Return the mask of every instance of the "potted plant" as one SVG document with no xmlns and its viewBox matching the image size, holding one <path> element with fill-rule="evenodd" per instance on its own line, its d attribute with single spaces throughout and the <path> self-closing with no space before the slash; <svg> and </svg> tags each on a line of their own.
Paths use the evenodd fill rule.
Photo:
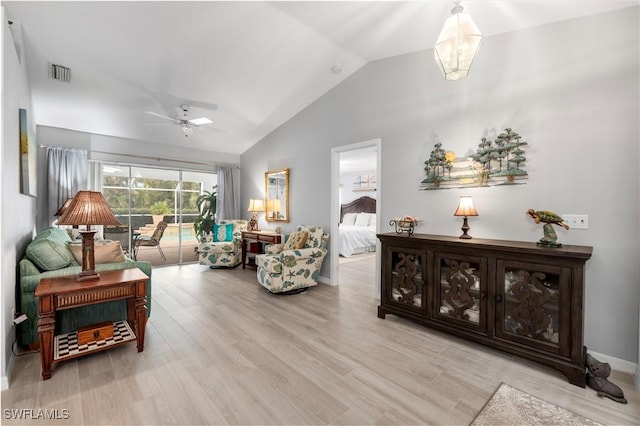
<svg viewBox="0 0 640 426">
<path fill-rule="evenodd" d="M 196 205 L 199 212 L 199 216 L 195 220 L 193 225 L 196 236 L 200 237 L 211 232 L 213 224 L 215 223 L 215 217 L 217 205 L 217 194 L 216 192 L 217 186 L 214 186 L 211 192 L 206 191 L 196 199 Z"/>
<path fill-rule="evenodd" d="M 150 210 L 152 217 L 154 225 L 157 225 L 160 221 L 164 220 L 165 215 L 171 214 L 171 210 L 168 205 L 166 200 L 158 201 L 154 203 L 150 206 Z"/>
</svg>

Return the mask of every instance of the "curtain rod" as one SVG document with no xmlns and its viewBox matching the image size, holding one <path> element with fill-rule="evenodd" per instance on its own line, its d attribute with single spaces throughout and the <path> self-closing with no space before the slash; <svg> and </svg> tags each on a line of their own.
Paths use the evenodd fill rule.
<svg viewBox="0 0 640 426">
<path fill-rule="evenodd" d="M 239 169 L 240 168 L 239 164 L 227 163 L 223 163 L 203 162 L 188 160 L 179 159 L 148 156 L 143 155 L 131 154 L 126 154 L 103 151 L 91 150 L 86 150 L 90 153 L 93 153 L 110 155 L 131 157 L 145 159 L 160 161 L 168 161 L 177 162 L 189 164 L 218 167 L 223 166 L 235 166 Z M 59 147 L 44 144 L 40 144 L 40 148 L 62 148 L 77 149 L 79 148 Z"/>
</svg>

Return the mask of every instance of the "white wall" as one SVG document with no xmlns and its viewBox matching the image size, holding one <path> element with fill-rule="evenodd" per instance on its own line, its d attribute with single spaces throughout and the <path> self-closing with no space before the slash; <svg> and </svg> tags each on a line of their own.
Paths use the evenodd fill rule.
<svg viewBox="0 0 640 426">
<path fill-rule="evenodd" d="M 524 215 L 528 208 L 589 215 L 590 230 L 558 230 L 561 243 L 594 246 L 593 256 L 586 266 L 585 341 L 590 350 L 633 363 L 637 363 L 640 259 L 639 226 L 639 125 L 639 7 L 627 9 L 485 38 L 469 77 L 456 82 L 444 81 L 429 50 L 374 62 L 367 65 L 242 155 L 242 199 L 263 195 L 263 172 L 272 168 L 291 167 L 291 221 L 287 230 L 302 222 L 330 228 L 330 148 L 380 137 L 382 141 L 382 166 L 379 179 L 381 215 L 379 222 L 385 227 L 389 219 L 399 214 L 413 214 L 425 219 L 417 232 L 458 236 L 462 222 L 453 216 L 459 195 L 472 195 L 480 215 L 469 220 L 474 237 L 536 241 L 542 236 L 542 228 Z M 419 191 L 419 183 L 424 177 L 423 164 L 433 147 L 434 135 L 459 156 L 476 147 L 482 136 L 493 135 L 510 126 L 529 142 L 526 167 L 530 176 L 526 185 L 462 190 Z M 326 260 L 321 275 L 328 276 L 330 268 Z"/>
<path fill-rule="evenodd" d="M 8 386 L 8 371 L 12 358 L 11 346 L 15 338 L 15 331 L 10 312 L 15 306 L 16 271 L 19 257 L 34 234 L 36 199 L 20 194 L 19 167 L 19 123 L 18 112 L 20 108 L 25 108 L 31 119 L 35 120 L 31 103 L 31 93 L 28 81 L 23 49 L 20 59 L 14 47 L 13 38 L 7 24 L 4 8 L 2 8 L 3 75 L 2 86 L 2 141 L 0 149 L 0 178 L 2 191 L 0 197 L 1 210 L 0 215 L 0 264 L 2 299 L 2 306 L 0 320 L 0 328 L 3 334 L 0 340 L 1 368 L 1 386 L 4 391 Z"/>
</svg>

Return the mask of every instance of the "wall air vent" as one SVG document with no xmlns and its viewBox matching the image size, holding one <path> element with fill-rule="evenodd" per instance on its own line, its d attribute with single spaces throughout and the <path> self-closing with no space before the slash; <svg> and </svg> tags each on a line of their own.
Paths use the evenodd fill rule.
<svg viewBox="0 0 640 426">
<path fill-rule="evenodd" d="M 65 82 L 70 82 L 71 72 L 70 68 L 60 65 L 49 63 L 49 77 L 53 79 L 59 80 Z"/>
</svg>

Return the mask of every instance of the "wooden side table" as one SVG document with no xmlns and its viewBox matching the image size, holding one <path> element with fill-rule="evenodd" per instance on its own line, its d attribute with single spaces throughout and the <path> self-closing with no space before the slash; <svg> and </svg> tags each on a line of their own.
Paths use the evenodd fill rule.
<svg viewBox="0 0 640 426">
<path fill-rule="evenodd" d="M 85 281 L 77 281 L 77 275 L 42 279 L 36 289 L 34 295 L 39 298 L 39 312 L 38 327 L 43 381 L 49 379 L 52 374 L 53 363 L 118 346 L 125 343 L 136 341 L 138 352 L 142 352 L 144 347 L 145 328 L 147 319 L 146 292 L 146 281 L 150 278 L 137 268 L 126 269 L 100 272 L 99 280 Z M 54 357 L 54 340 L 61 336 L 55 336 L 55 311 L 117 300 L 126 299 L 127 303 L 127 324 L 115 324 L 125 328 L 125 333 L 135 331 L 135 337 L 130 334 L 131 339 L 113 339 L 107 344 L 103 344 L 81 351 L 72 351 L 61 357 Z"/>
<path fill-rule="evenodd" d="M 265 246 L 268 244 L 277 244 L 281 243 L 281 235 L 276 233 L 263 231 L 243 231 L 241 236 L 242 240 L 242 267 L 244 270 L 246 265 L 253 267 L 258 267 L 255 263 L 255 255 L 264 253 Z M 251 252 L 251 256 L 247 254 Z"/>
</svg>

